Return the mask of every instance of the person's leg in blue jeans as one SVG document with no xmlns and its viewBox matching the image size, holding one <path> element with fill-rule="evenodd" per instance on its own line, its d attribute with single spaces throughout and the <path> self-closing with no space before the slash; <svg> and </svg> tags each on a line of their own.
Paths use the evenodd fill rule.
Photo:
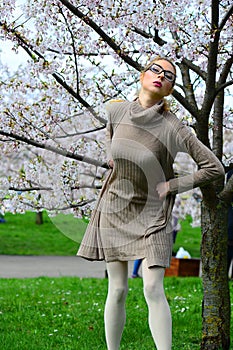
<svg viewBox="0 0 233 350">
<path fill-rule="evenodd" d="M 140 277 L 138 274 L 139 269 L 142 262 L 142 259 L 138 259 L 134 261 L 133 271 L 132 274 L 132 278 L 135 278 Z"/>
</svg>

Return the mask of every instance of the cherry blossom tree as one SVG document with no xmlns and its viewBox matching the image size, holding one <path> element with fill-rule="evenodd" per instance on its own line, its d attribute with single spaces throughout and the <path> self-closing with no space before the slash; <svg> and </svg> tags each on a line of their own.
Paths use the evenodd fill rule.
<svg viewBox="0 0 233 350">
<path fill-rule="evenodd" d="M 154 55 L 167 56 L 176 62 L 178 69 L 178 77 L 170 107 L 194 129 L 199 139 L 216 154 L 223 163 L 227 172 L 232 166 L 232 110 L 229 105 L 230 89 L 232 85 L 232 20 L 233 6 L 230 0 L 217 1 L 195 0 L 192 4 L 184 0 L 173 2 L 166 0 L 133 0 L 78 1 L 72 0 L 36 0 L 14 1 L 6 0 L 0 7 L 1 39 L 12 43 L 12 50 L 17 54 L 24 50 L 29 57 L 24 64 L 14 71 L 8 67 L 7 62 L 1 64 L 1 124 L 0 128 L 1 142 L 1 198 L 11 211 L 22 211 L 29 209 L 70 212 L 78 216 L 87 215 L 91 209 L 107 169 L 104 150 L 105 106 L 111 99 L 131 99 L 139 87 L 139 71 Z M 219 182 L 202 189 L 202 255 L 204 296 L 203 303 L 203 331 L 201 349 L 228 349 L 230 345 L 230 313 L 229 292 L 226 268 L 226 210 L 232 198 L 233 179 L 226 184 Z"/>
</svg>

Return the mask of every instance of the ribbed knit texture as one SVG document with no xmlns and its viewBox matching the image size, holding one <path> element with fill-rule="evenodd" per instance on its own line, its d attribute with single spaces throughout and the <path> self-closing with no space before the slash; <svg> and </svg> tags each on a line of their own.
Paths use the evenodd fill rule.
<svg viewBox="0 0 233 350">
<path fill-rule="evenodd" d="M 113 103 L 108 107 L 109 121 L 107 128 L 108 148 L 108 158 L 114 160 L 114 168 L 110 173 L 101 192 L 79 250 L 77 254 L 91 260 L 104 260 L 108 261 L 123 260 L 131 260 L 147 257 L 148 266 L 157 265 L 167 267 L 170 263 L 172 248 L 172 230 L 170 222 L 171 213 L 176 193 L 185 191 L 201 185 L 205 185 L 210 181 L 223 176 L 223 169 L 220 163 L 210 150 L 205 147 L 172 113 L 163 111 L 163 103 L 157 104 L 148 109 L 142 109 L 138 101 Z M 174 179 L 173 164 L 177 152 L 188 152 L 199 165 L 199 170 L 193 174 Z M 164 200 L 160 200 L 156 191 L 156 184 L 165 181 L 169 181 L 171 192 Z"/>
</svg>

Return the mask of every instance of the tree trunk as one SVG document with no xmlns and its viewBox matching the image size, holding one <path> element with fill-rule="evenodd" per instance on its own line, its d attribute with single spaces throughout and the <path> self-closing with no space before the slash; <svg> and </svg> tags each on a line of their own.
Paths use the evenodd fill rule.
<svg viewBox="0 0 233 350">
<path fill-rule="evenodd" d="M 202 263 L 203 292 L 202 315 L 202 337 L 201 350 L 228 350 L 230 347 L 230 301 L 227 266 L 227 205 L 220 201 L 217 201 L 211 206 L 207 204 L 211 198 L 211 192 L 202 194 L 204 199 L 202 206 L 202 245 L 201 249 Z M 209 197 L 207 203 L 205 200 L 206 195 Z"/>
<path fill-rule="evenodd" d="M 43 214 L 40 210 L 40 212 L 36 212 L 36 224 L 38 225 L 42 225 L 43 223 Z"/>
</svg>

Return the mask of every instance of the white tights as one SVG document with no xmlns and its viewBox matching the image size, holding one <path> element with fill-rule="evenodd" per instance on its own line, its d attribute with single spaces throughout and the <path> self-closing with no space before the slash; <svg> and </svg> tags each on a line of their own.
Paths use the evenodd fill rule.
<svg viewBox="0 0 233 350">
<path fill-rule="evenodd" d="M 163 281 L 165 269 L 161 267 L 156 266 L 149 269 L 145 258 L 142 263 L 142 270 L 144 289 L 144 295 L 148 306 L 149 314 L 149 325 L 157 350 L 171 350 L 172 336 L 172 323 L 170 309 L 164 292 Z M 126 318 L 125 307 L 125 302 L 128 291 L 128 262 L 115 261 L 107 264 L 108 277 L 109 279 L 108 294 L 105 307 L 105 313 L 104 317 L 105 321 L 105 330 L 107 346 L 107 350 L 119 350 L 121 339 Z"/>
</svg>

